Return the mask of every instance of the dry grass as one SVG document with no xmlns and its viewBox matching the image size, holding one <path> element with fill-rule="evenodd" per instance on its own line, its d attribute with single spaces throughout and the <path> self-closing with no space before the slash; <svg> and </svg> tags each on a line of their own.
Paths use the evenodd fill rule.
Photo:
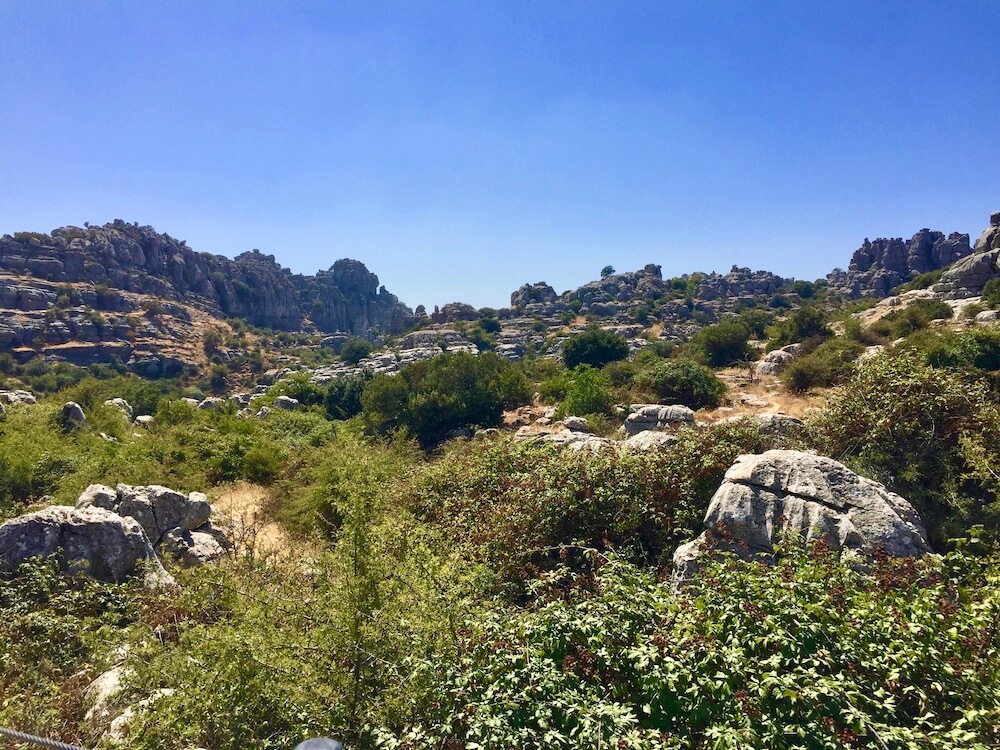
<svg viewBox="0 0 1000 750">
<path fill-rule="evenodd" d="M 719 371 L 718 375 L 727 385 L 726 405 L 715 409 L 699 411 L 698 420 L 711 423 L 723 418 L 769 412 L 773 412 L 801 418 L 824 406 L 830 389 L 820 389 L 804 394 L 789 393 L 780 380 L 773 376 L 749 376 L 749 370 L 730 368 Z"/>
<path fill-rule="evenodd" d="M 263 554 L 277 553 L 289 550 L 292 545 L 291 539 L 283 527 L 267 514 L 264 509 L 269 501 L 269 492 L 265 487 L 245 482 L 238 482 L 234 484 L 218 486 L 212 490 L 213 507 L 223 520 L 222 525 L 226 527 L 239 555 L 251 550 Z"/>
</svg>

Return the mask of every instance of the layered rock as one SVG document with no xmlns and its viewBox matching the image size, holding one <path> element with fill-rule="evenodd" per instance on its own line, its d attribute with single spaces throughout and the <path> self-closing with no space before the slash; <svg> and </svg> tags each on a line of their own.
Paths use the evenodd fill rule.
<svg viewBox="0 0 1000 750">
<path fill-rule="evenodd" d="M 135 292 L 196 304 L 217 316 L 245 318 L 255 325 L 284 330 L 298 329 L 307 317 L 322 331 L 342 331 L 365 336 L 374 327 L 388 333 L 401 333 L 410 313 L 360 262 L 345 259 L 311 277 L 295 274 L 277 264 L 273 256 L 254 251 L 231 258 L 192 251 L 185 243 L 151 229 L 117 220 L 102 227 L 63 227 L 48 234 L 24 232 L 0 237 L 0 272 L 29 276 L 53 282 L 90 284 L 94 299 L 87 303 L 96 309 L 116 309 L 124 304 L 118 292 Z M 56 301 L 53 293 L 40 294 L 29 285 L 0 292 L 2 308 L 43 310 Z"/>
<path fill-rule="evenodd" d="M 136 519 L 122 516 L 110 510 L 94 506 L 74 508 L 62 506 L 53 506 L 48 508 L 21 516 L 0 525 L 0 572 L 13 573 L 21 563 L 33 558 L 57 555 L 61 568 L 109 582 L 117 582 L 133 575 L 144 574 L 149 584 L 163 584 L 172 582 L 168 574 L 164 571 L 142 526 Z"/>
<path fill-rule="evenodd" d="M 628 415 L 625 420 L 624 429 L 627 435 L 632 436 L 645 431 L 676 431 L 682 427 L 694 425 L 694 413 L 690 408 L 681 405 L 635 404 L 630 407 Z"/>
<path fill-rule="evenodd" d="M 898 286 L 911 280 L 920 274 L 946 267 L 969 255 L 972 250 L 968 234 L 953 232 L 946 237 L 942 232 L 932 231 L 926 228 L 920 230 L 910 239 L 905 241 L 901 238 L 879 238 L 873 241 L 866 238 L 860 248 L 855 251 L 846 272 L 836 268 L 827 278 L 830 291 L 854 298 L 865 296 L 877 298 L 886 297 Z"/>
<path fill-rule="evenodd" d="M 980 295 L 986 283 L 992 279 L 1000 276 L 1000 212 L 992 214 L 990 226 L 980 235 L 975 244 L 975 252 L 959 261 L 943 274 L 939 282 L 932 287 L 934 293 L 946 299 L 965 299 Z"/>
<path fill-rule="evenodd" d="M 860 476 L 833 459 L 792 450 L 772 450 L 761 454 L 740 456 L 726 474 L 723 482 L 711 500 L 704 522 L 706 530 L 699 538 L 678 548 L 674 558 L 676 580 L 680 582 L 696 574 L 701 556 L 713 550 L 730 551 L 745 559 L 773 560 L 778 542 L 792 534 L 805 542 L 823 540 L 830 549 L 853 556 L 864 557 L 880 552 L 899 557 L 918 557 L 930 552 L 922 522 L 910 504 L 878 483 Z"/>
</svg>

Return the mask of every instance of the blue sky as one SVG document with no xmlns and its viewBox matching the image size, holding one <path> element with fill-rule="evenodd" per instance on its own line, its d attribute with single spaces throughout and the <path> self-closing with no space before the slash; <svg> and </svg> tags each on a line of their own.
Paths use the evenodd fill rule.
<svg viewBox="0 0 1000 750">
<path fill-rule="evenodd" d="M 743 265 L 812 280 L 842 266 L 865 236 L 910 236 L 921 227 L 978 234 L 1000 207 L 1000 5 L 993 0 L 962 2 L 377 2 L 200 2 L 0 0 L 0 233 L 122 219 L 153 225 L 201 250 L 230 256 L 257 247 L 298 272 L 310 273 L 344 256 L 360 259 L 409 306 L 462 302 L 501 307 L 521 283 L 546 280 L 560 292 L 595 278 L 606 263 L 623 272 L 656 262 L 667 276 Z"/>
</svg>

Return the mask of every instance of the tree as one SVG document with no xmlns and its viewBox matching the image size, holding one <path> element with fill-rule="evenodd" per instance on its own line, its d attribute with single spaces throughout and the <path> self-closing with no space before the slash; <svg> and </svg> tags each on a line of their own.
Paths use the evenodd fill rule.
<svg viewBox="0 0 1000 750">
<path fill-rule="evenodd" d="M 355 365 L 362 359 L 368 356 L 373 351 L 373 345 L 369 342 L 363 339 L 357 338 L 353 338 L 344 343 L 341 349 L 341 357 L 344 362 Z"/>
<path fill-rule="evenodd" d="M 596 327 L 592 327 L 585 332 L 571 337 L 564 342 L 562 346 L 563 355 L 566 366 L 571 369 L 579 365 L 584 364 L 599 368 L 611 362 L 627 358 L 629 349 L 627 340 L 622 336 L 607 330 Z"/>
<path fill-rule="evenodd" d="M 710 365 L 715 368 L 724 367 L 747 360 L 752 355 L 748 346 L 748 341 L 751 334 L 750 328 L 743 322 L 734 318 L 728 318 L 717 324 L 704 328 L 694 337 L 693 346 L 700 351 Z"/>
<path fill-rule="evenodd" d="M 669 360 L 658 364 L 638 375 L 635 381 L 639 388 L 651 392 L 662 403 L 672 403 L 681 404 L 693 409 L 719 406 L 726 391 L 726 386 L 715 374 L 712 370 L 689 360 Z"/>
<path fill-rule="evenodd" d="M 615 270 L 612 265 L 607 265 L 603 267 L 600 273 L 601 278 L 603 279 L 615 274 Z"/>
</svg>

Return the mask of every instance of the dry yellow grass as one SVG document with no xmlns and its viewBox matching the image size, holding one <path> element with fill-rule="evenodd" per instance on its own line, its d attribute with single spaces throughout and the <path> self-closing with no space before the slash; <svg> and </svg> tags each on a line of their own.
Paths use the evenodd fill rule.
<svg viewBox="0 0 1000 750">
<path fill-rule="evenodd" d="M 723 418 L 767 412 L 774 412 L 801 418 L 824 406 L 830 389 L 820 389 L 804 394 L 789 393 L 779 378 L 772 376 L 749 376 L 749 370 L 731 368 L 720 371 L 718 375 L 727 385 L 726 404 L 718 408 L 698 412 L 698 420 L 711 423 Z"/>
<path fill-rule="evenodd" d="M 213 506 L 219 516 L 223 526 L 227 528 L 239 554 L 245 552 L 252 546 L 254 552 L 267 554 L 287 551 L 291 546 L 291 539 L 283 527 L 267 514 L 264 509 L 269 499 L 268 490 L 262 486 L 245 482 L 238 482 L 234 484 L 218 486 L 212 490 Z"/>
</svg>

